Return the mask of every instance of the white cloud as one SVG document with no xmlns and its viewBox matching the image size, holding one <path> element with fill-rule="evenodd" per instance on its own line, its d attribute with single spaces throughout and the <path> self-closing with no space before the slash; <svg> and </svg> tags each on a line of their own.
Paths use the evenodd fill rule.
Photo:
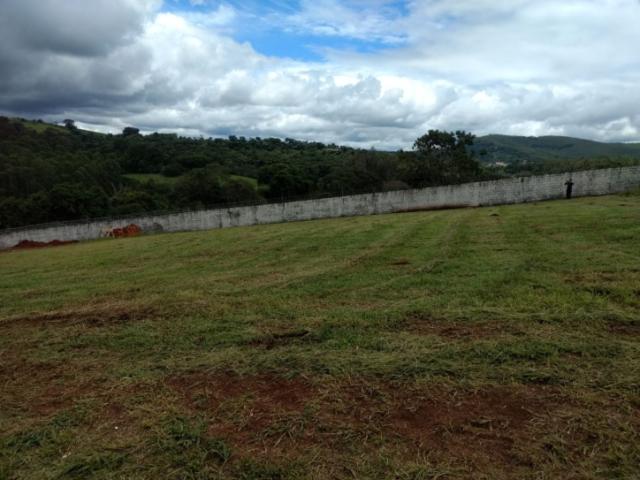
<svg viewBox="0 0 640 480">
<path fill-rule="evenodd" d="M 564 134 L 604 140 L 640 141 L 640 65 L 635 48 L 640 44 L 640 5 L 634 0 L 569 0 L 561 3 L 548 0 L 514 0 L 507 2 L 482 0 L 436 1 L 412 1 L 405 16 L 389 13 L 387 1 L 370 2 L 322 0 L 302 3 L 302 9 L 277 20 L 283 28 L 334 36 L 374 40 L 394 47 L 373 54 L 332 51 L 326 62 L 297 62 L 260 55 L 253 46 L 232 39 L 229 29 L 241 25 L 236 8 L 219 3 L 207 13 L 161 13 L 155 0 L 93 0 L 56 13 L 56 0 L 5 0 L 0 6 L 0 110 L 55 119 L 69 116 L 87 124 L 115 129 L 132 124 L 149 131 L 179 131 L 186 134 L 284 136 L 383 148 L 409 147 L 415 138 L 429 128 L 466 129 L 477 133 Z M 25 25 L 40 25 L 37 31 L 27 29 Z"/>
</svg>

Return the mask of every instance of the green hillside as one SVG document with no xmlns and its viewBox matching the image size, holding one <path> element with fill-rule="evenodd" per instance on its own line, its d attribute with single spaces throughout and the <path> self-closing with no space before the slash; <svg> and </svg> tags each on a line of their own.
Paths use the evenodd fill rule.
<svg viewBox="0 0 640 480">
<path fill-rule="evenodd" d="M 68 130 L 61 126 L 48 123 L 41 121 L 35 121 L 24 119 L 10 119 L 13 121 L 19 123 L 29 130 L 39 133 L 44 133 L 49 129 L 57 133 L 61 133 L 68 134 L 69 132 Z"/>
<path fill-rule="evenodd" d="M 40 223 L 125 215 L 157 211 L 196 209 L 222 204 L 253 203 L 278 199 L 381 190 L 396 177 L 391 175 L 392 158 L 390 154 L 291 139 L 230 137 L 226 138 L 186 138 L 171 134 L 140 135 L 136 128 L 126 128 L 118 135 L 96 133 L 79 129 L 72 120 L 67 120 L 64 127 L 43 122 L 0 116 L 0 229 Z"/>
<path fill-rule="evenodd" d="M 126 127 L 117 135 L 95 133 L 79 129 L 71 119 L 65 120 L 65 127 L 0 116 L 0 229 L 52 222 L 79 220 L 163 211 L 194 210 L 224 205 L 251 204 L 324 196 L 335 196 L 451 184 L 490 178 L 466 148 L 473 136 L 462 132 L 430 132 L 425 135 L 419 149 L 409 152 L 382 152 L 293 139 L 229 137 L 225 138 L 196 138 L 156 133 L 142 135 L 136 127 Z"/>
<path fill-rule="evenodd" d="M 351 218 L 91 242 L 63 247 L 0 253 L 0 478 L 5 479 L 374 479 L 630 479 L 636 477 L 640 460 L 640 403 L 638 396 L 640 364 L 640 196 L 629 195 L 500 207 Z"/>
<path fill-rule="evenodd" d="M 118 135 L 95 133 L 77 128 L 69 118 L 63 126 L 0 116 L 0 229 L 46 223 L 159 212 L 193 210 L 222 205 L 251 204 L 327 196 L 335 196 L 455 184 L 522 175 L 530 175 L 622 166 L 640 163 L 640 145 L 608 145 L 578 140 L 548 137 L 537 139 L 495 136 L 476 139 L 469 133 L 431 131 L 417 139 L 415 149 L 409 151 L 383 152 L 291 139 L 230 137 L 226 138 L 190 138 L 158 133 L 141 135 L 137 128 L 127 127 Z M 496 162 L 508 164 L 496 167 Z"/>
<path fill-rule="evenodd" d="M 497 135 L 488 135 L 476 139 L 473 150 L 484 163 L 492 163 L 539 162 L 547 160 L 566 160 L 589 159 L 604 157 L 628 157 L 640 159 L 640 144 L 603 143 L 575 138 L 556 136 L 528 137 Z"/>
</svg>

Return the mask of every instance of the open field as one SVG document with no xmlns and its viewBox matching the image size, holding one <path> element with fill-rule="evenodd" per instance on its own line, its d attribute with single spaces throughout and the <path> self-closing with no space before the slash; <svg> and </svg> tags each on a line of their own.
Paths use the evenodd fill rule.
<svg viewBox="0 0 640 480">
<path fill-rule="evenodd" d="M 0 479 L 348 479 L 638 479 L 640 459 L 640 195 L 629 195 L 491 208 L 385 215 L 92 242 L 64 247 L 0 253 Z"/>
</svg>

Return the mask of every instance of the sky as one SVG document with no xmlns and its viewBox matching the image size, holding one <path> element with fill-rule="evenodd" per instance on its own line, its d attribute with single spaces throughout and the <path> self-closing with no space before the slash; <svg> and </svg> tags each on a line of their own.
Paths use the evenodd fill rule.
<svg viewBox="0 0 640 480">
<path fill-rule="evenodd" d="M 0 114 L 57 122 L 70 117 L 83 128 L 114 133 L 132 125 L 146 132 L 172 132 L 193 136 L 287 137 L 379 149 L 410 148 L 415 139 L 430 129 L 465 130 L 480 135 L 492 133 L 534 136 L 565 135 L 610 142 L 640 142 L 640 0 L 130 0 L 0 0 Z"/>
</svg>

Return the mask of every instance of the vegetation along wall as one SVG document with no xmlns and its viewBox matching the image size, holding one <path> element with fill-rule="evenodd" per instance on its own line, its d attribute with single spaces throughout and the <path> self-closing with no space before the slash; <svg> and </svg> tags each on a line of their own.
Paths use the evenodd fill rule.
<svg viewBox="0 0 640 480">
<path fill-rule="evenodd" d="M 640 186 L 640 166 L 515 178 L 412 190 L 405 190 L 281 203 L 217 209 L 120 219 L 82 222 L 68 224 L 0 231 L 0 249 L 11 248 L 24 241 L 39 242 L 92 240 L 108 236 L 127 236 L 120 234 L 130 231 L 145 233 L 189 231 L 349 216 L 368 215 L 444 208 L 485 206 L 520 203 L 565 198 L 567 181 L 573 181 L 573 197 L 604 195 L 623 192 Z"/>
</svg>

